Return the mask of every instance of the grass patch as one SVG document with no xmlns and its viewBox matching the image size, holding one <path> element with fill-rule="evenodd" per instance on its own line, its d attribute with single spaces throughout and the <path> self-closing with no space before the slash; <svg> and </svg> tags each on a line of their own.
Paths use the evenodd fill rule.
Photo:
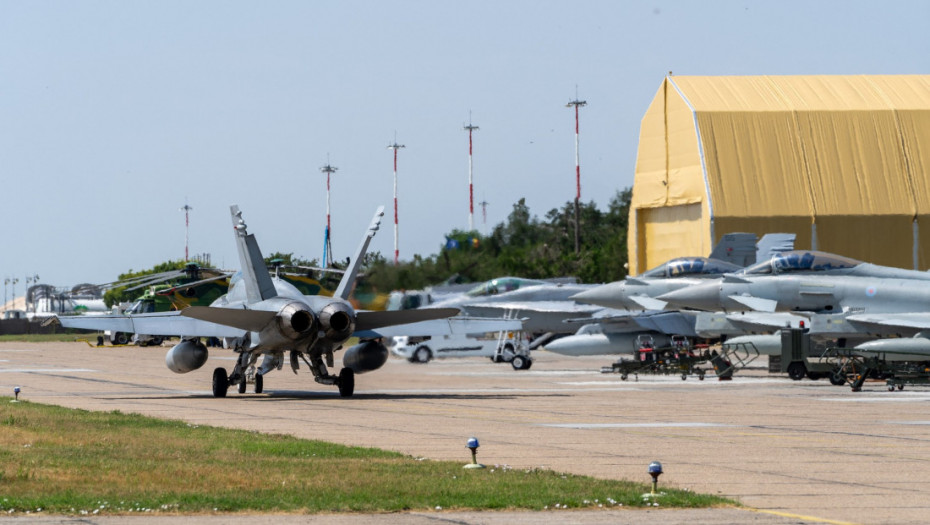
<svg viewBox="0 0 930 525">
<path fill-rule="evenodd" d="M 68 514 L 263 512 L 315 513 L 324 512 L 384 512 L 437 509 L 526 509 L 646 506 L 641 495 L 649 490 L 646 484 L 562 474 L 547 470 L 501 468 L 465 471 L 462 462 L 422 460 L 377 449 L 352 447 L 285 436 L 216 428 L 117 412 L 90 412 L 28 402 L 11 403 L 9 397 L 0 397 L 0 513 L 45 512 Z M 736 504 L 724 498 L 665 488 L 659 500 L 661 507 L 704 507 Z"/>
</svg>

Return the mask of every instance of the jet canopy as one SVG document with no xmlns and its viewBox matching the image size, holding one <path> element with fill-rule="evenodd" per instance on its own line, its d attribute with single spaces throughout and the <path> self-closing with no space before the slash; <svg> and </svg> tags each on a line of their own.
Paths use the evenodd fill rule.
<svg viewBox="0 0 930 525">
<path fill-rule="evenodd" d="M 639 277 L 656 278 L 684 277 L 689 276 L 713 276 L 736 272 L 740 270 L 740 266 L 728 262 L 702 257 L 683 257 L 670 260 L 665 263 L 642 274 Z"/>
<path fill-rule="evenodd" d="M 486 281 L 466 292 L 466 296 L 475 297 L 489 296 L 511 291 L 524 287 L 544 284 L 543 281 L 513 277 L 503 277 Z"/>
<path fill-rule="evenodd" d="M 770 259 L 756 264 L 745 269 L 743 273 L 749 275 L 780 274 L 798 272 L 819 272 L 831 270 L 854 268 L 864 263 L 854 259 L 824 252 L 796 250 L 779 253 L 775 255 Z"/>
</svg>

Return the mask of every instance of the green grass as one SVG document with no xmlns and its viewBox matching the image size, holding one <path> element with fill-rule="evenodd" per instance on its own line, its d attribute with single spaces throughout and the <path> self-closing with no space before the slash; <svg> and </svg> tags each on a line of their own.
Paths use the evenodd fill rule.
<svg viewBox="0 0 930 525">
<path fill-rule="evenodd" d="M 642 494 L 650 489 L 646 484 L 562 474 L 547 470 L 501 467 L 478 470 L 463 470 L 467 451 L 460 462 L 422 460 L 377 449 L 352 447 L 285 436 L 207 427 L 116 412 L 89 412 L 27 402 L 14 403 L 0 396 L 0 513 L 44 512 L 70 514 L 261 512 L 315 513 L 324 512 L 384 512 L 437 509 L 519 509 L 625 507 L 645 507 Z M 657 499 L 662 507 L 700 507 L 736 505 L 722 498 L 662 487 L 666 494 Z"/>
</svg>

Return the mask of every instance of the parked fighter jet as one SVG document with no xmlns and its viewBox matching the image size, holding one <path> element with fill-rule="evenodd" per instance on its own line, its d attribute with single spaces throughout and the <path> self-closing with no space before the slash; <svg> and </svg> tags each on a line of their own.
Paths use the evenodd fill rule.
<svg viewBox="0 0 930 525">
<path fill-rule="evenodd" d="M 201 337 L 223 337 L 225 346 L 240 354 L 231 374 L 221 367 L 214 370 L 212 391 L 215 397 L 225 397 L 229 386 L 235 384 L 243 394 L 250 379 L 254 380 L 256 394 L 263 390 L 263 376 L 283 365 L 285 352 L 289 352 L 290 364 L 296 374 L 300 358 L 308 365 L 318 383 L 337 386 L 342 397 L 352 396 L 354 389 L 354 374 L 379 369 L 387 361 L 388 351 L 378 338 L 377 328 L 448 317 L 459 312 L 451 309 L 393 312 L 355 311 L 347 299 L 371 239 L 379 229 L 383 208 L 378 209 L 333 297 L 303 295 L 292 285 L 281 279 L 273 279 L 266 270 L 255 236 L 248 233 L 237 206 L 231 206 L 231 214 L 242 271 L 231 278 L 229 292 L 207 306 L 193 306 L 181 311 L 134 315 L 87 318 L 59 318 L 60 323 L 67 327 L 111 330 L 165 336 L 180 336 L 182 341 L 167 352 L 166 364 L 173 372 L 186 373 L 204 366 L 208 356 L 206 346 L 199 341 Z M 343 368 L 337 377 L 326 369 L 333 366 L 333 355 L 357 331 L 369 338 L 346 350 L 343 356 Z M 254 377 L 248 377 L 259 356 L 265 357 Z"/>
<path fill-rule="evenodd" d="M 611 308 L 633 310 L 663 310 L 668 303 L 656 298 L 671 291 L 701 283 L 728 273 L 733 273 L 756 262 L 757 254 L 760 259 L 767 259 L 773 254 L 793 249 L 795 234 L 767 234 L 756 244 L 757 236 L 749 233 L 731 233 L 723 236 L 709 257 L 684 257 L 676 258 L 637 276 L 599 286 L 572 296 L 574 301 Z"/>
<path fill-rule="evenodd" d="M 926 310 L 930 301 L 930 273 L 875 265 L 828 253 L 812 251 L 792 251 L 776 255 L 740 272 L 661 295 L 659 299 L 679 307 L 710 311 L 743 312 L 797 312 L 810 318 L 811 333 L 823 335 L 870 334 L 893 334 L 930 328 L 930 313 Z"/>
</svg>

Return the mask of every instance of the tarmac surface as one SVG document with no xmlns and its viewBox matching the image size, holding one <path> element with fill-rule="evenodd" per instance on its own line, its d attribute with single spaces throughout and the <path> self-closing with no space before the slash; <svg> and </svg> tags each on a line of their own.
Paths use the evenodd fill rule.
<svg viewBox="0 0 930 525">
<path fill-rule="evenodd" d="M 164 367 L 164 348 L 91 347 L 84 343 L 0 343 L 0 394 L 9 395 L 19 385 L 25 400 L 93 410 L 117 410 L 210 425 L 247 429 L 393 450 L 421 458 L 469 461 L 465 442 L 471 435 L 480 438 L 479 461 L 490 467 L 541 468 L 599 477 L 648 481 L 647 464 L 660 460 L 665 470 L 659 484 L 734 498 L 747 508 L 680 510 L 669 509 L 519 512 L 422 512 L 374 515 L 256 516 L 166 516 L 138 518 L 148 525 L 155 523 L 357 523 L 707 523 L 926 523 L 930 514 L 930 409 L 930 389 L 915 387 L 888 393 L 884 383 L 867 382 L 860 393 L 822 381 L 795 381 L 757 369 L 740 371 L 732 381 L 647 375 L 622 381 L 618 374 L 601 374 L 598 369 L 614 360 L 609 356 L 569 358 L 540 351 L 531 370 L 521 371 L 481 358 L 438 360 L 422 366 L 392 357 L 383 369 L 356 377 L 356 396 L 340 399 L 335 388 L 315 384 L 305 367 L 296 376 L 286 367 L 265 377 L 265 394 L 237 394 L 233 387 L 225 399 L 214 399 L 210 392 L 212 369 L 234 365 L 234 353 L 213 348 L 207 366 L 180 376 Z M 38 516 L 0 517 L 0 523 L 128 523 L 128 517 L 106 518 Z"/>
</svg>

